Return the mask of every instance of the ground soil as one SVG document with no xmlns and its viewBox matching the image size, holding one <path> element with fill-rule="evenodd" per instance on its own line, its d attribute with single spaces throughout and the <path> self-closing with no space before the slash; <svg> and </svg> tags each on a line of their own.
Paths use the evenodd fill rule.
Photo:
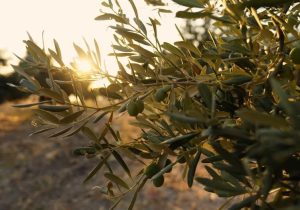
<svg viewBox="0 0 300 210">
<path fill-rule="evenodd" d="M 112 203 L 107 197 L 100 192 L 98 186 L 102 186 L 107 182 L 100 172 L 86 184 L 81 183 L 87 175 L 100 160 L 96 158 L 89 159 L 73 156 L 72 151 L 79 146 L 85 146 L 88 142 L 80 135 L 67 139 L 49 139 L 45 135 L 29 136 L 34 129 L 31 122 L 31 114 L 29 111 L 12 108 L 10 102 L 0 106 L 0 206 L 0 210 L 108 210 Z M 166 176 L 165 186 L 158 188 L 153 187 L 151 182 L 148 183 L 139 195 L 134 210 L 214 210 L 221 206 L 224 200 L 218 199 L 212 194 L 205 192 L 199 184 L 195 183 L 192 189 L 188 188 L 185 181 L 182 178 L 183 165 L 175 168 L 172 173 Z M 119 210 L 126 210 L 130 203 L 132 194 L 124 198 L 116 209 Z M 127 127 L 128 123 L 126 120 L 118 124 L 119 128 L 127 132 L 128 136 L 136 132 Z M 135 163 L 129 159 L 129 165 L 135 168 Z M 203 171 L 201 168 L 196 172 L 201 175 Z M 115 160 L 109 160 L 113 165 Z M 124 173 L 120 169 L 120 174 Z"/>
</svg>

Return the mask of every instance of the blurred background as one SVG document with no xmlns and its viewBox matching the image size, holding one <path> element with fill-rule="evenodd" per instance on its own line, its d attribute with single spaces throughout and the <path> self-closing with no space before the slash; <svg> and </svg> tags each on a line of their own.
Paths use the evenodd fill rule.
<svg viewBox="0 0 300 210">
<path fill-rule="evenodd" d="M 108 29 L 109 23 L 93 21 L 95 17 L 100 14 L 99 10 L 101 1 L 95 0 L 86 1 L 82 0 L 73 1 L 69 0 L 0 0 L 1 4 L 0 13 L 1 24 L 0 47 L 0 173 L 0 210 L 80 210 L 84 209 L 95 210 L 106 210 L 113 204 L 99 192 L 98 186 L 104 185 L 105 181 L 100 174 L 95 176 L 88 184 L 81 184 L 84 179 L 97 163 L 97 159 L 85 159 L 72 156 L 72 151 L 79 146 L 84 146 L 88 143 L 79 135 L 70 139 L 47 139 L 44 135 L 32 136 L 28 135 L 35 130 L 35 124 L 29 109 L 18 109 L 11 107 L 14 104 L 38 101 L 38 98 L 19 91 L 10 84 L 19 84 L 20 78 L 12 69 L 11 65 L 23 65 L 15 55 L 22 58 L 26 57 L 26 50 L 23 43 L 29 33 L 40 46 L 52 47 L 54 37 L 60 44 L 63 57 L 67 63 L 72 62 L 76 59 L 76 53 L 73 47 L 73 42 L 83 45 L 83 36 L 88 42 L 92 42 L 94 38 L 100 43 L 104 63 L 110 67 L 106 70 L 112 74 L 116 74 L 117 70 L 115 60 L 107 55 L 111 50 L 110 46 L 113 42 L 112 31 Z M 135 209 L 159 210 L 164 208 L 178 210 L 195 209 L 216 209 L 223 201 L 218 199 L 213 195 L 205 192 L 197 184 L 190 190 L 181 176 L 183 167 L 176 167 L 175 172 L 167 176 L 166 183 L 163 188 L 154 188 L 151 184 L 147 185 L 138 198 Z M 160 40 L 170 42 L 180 39 L 175 27 L 175 23 L 179 25 L 190 40 L 205 38 L 205 23 L 197 23 L 199 27 L 195 27 L 194 23 L 175 20 L 174 14 L 163 14 L 160 18 L 162 26 L 159 31 Z M 138 131 L 128 125 L 128 117 L 122 116 L 115 125 L 129 140 Z M 137 6 L 144 19 L 157 15 L 155 8 L 146 5 L 144 1 L 136 0 Z M 123 8 L 130 17 L 133 13 L 128 2 L 122 0 Z M 123 201 L 117 209 L 123 210 L 127 208 L 131 200 L 130 196 Z M 170 3 L 168 7 L 175 10 L 177 6 Z M 200 168 L 198 174 L 204 173 Z M 99 86 L 105 84 L 100 81 Z"/>
</svg>

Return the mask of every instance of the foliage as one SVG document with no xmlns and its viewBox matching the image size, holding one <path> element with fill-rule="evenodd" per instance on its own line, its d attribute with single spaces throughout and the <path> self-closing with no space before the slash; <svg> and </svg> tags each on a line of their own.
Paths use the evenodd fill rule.
<svg viewBox="0 0 300 210">
<path fill-rule="evenodd" d="M 24 98 L 28 96 L 29 95 L 23 92 L 24 91 L 20 91 L 15 88 L 14 89 L 14 84 L 17 84 L 20 80 L 19 75 L 16 73 L 15 72 L 7 74 L 3 74 L 2 69 L 4 67 L 8 67 L 9 59 L 4 56 L 1 55 L 1 52 L 0 54 L 0 104 L 3 103 L 8 100 L 14 100 Z"/>
<path fill-rule="evenodd" d="M 185 164 L 184 175 L 190 188 L 195 181 L 205 186 L 205 190 L 230 199 L 222 208 L 234 210 L 247 208 L 256 209 L 298 209 L 300 205 L 299 183 L 300 179 L 300 151 L 299 72 L 299 54 L 290 53 L 292 49 L 297 52 L 299 47 L 299 1 L 283 1 L 279 0 L 251 1 L 225 0 L 220 5 L 219 1 L 199 0 L 172 0 L 185 8 L 176 13 L 176 17 L 192 19 L 208 19 L 213 21 L 213 30 L 208 31 L 209 38 L 200 41 L 198 47 L 184 38 L 174 43 L 160 42 L 158 37 L 159 23 L 157 19 L 151 18 L 146 22 L 141 20 L 133 0 L 129 0 L 136 17 L 130 21 L 117 1 L 108 0 L 101 4 L 107 10 L 95 20 L 114 21 L 115 43 L 112 47 L 119 67 L 118 76 L 113 76 L 102 70 L 99 48 L 96 41 L 94 52 L 88 45 L 86 51 L 75 44 L 75 49 L 80 57 L 90 60 L 98 75 L 108 78 L 111 83 L 108 87 L 99 89 L 98 94 L 108 98 L 112 105 L 100 107 L 86 105 L 80 86 L 83 80 L 73 67 L 67 67 L 64 63 L 58 45 L 55 41 L 55 50 L 49 50 L 50 56 L 32 41 L 26 41 L 27 48 L 32 56 L 32 61 L 27 64 L 41 66 L 49 71 L 48 87 L 43 86 L 21 68 L 15 66 L 15 70 L 28 80 L 22 87 L 35 94 L 49 97 L 53 100 L 35 104 L 17 105 L 21 107 L 39 106 L 33 111 L 41 122 L 42 129 L 34 133 L 50 132 L 50 137 L 70 137 L 80 132 L 92 142 L 85 147 L 76 149 L 73 154 L 90 158 L 100 157 L 99 163 L 87 177 L 86 181 L 93 177 L 104 166 L 110 171 L 104 174 L 109 183 L 101 190 L 116 202 L 112 209 L 119 203 L 125 194 L 132 193 L 132 202 L 128 209 L 132 209 L 138 193 L 146 183 L 152 180 L 157 188 L 164 184 L 164 175 L 179 164 Z M 115 115 L 128 112 L 134 119 L 131 124 L 141 129 L 140 137 L 129 142 L 123 141 L 120 133 L 113 129 L 112 125 Z M 71 76 L 70 82 L 81 103 L 72 103 L 61 86 L 61 82 L 51 78 L 51 72 L 54 68 Z M 134 157 L 146 165 L 134 175 L 126 163 L 125 156 Z M 128 179 L 123 179 L 109 162 L 111 158 L 115 159 L 128 175 Z M 195 177 L 195 171 L 198 166 L 205 167 L 210 177 Z M 101 121 L 106 121 L 103 131 L 96 133 L 93 129 L 93 124 Z M 124 65 L 124 57 L 128 59 L 128 64 Z M 170 12 L 161 7 L 160 12 Z"/>
</svg>

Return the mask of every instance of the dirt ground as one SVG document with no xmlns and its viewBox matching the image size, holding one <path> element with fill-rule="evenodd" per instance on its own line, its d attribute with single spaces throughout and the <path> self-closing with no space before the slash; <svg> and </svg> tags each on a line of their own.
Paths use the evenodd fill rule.
<svg viewBox="0 0 300 210">
<path fill-rule="evenodd" d="M 85 139 L 80 136 L 73 137 L 70 139 L 48 139 L 44 136 L 28 136 L 34 129 L 31 124 L 29 111 L 12 108 L 10 102 L 0 106 L 0 206 L 0 210 L 108 210 L 112 203 L 94 186 L 103 186 L 106 181 L 99 173 L 86 184 L 81 184 L 84 179 L 97 163 L 97 158 L 89 159 L 72 156 L 72 151 L 77 147 L 86 145 Z M 154 188 L 151 183 L 148 183 L 139 195 L 134 208 L 136 210 L 214 210 L 221 206 L 224 200 L 218 199 L 212 194 L 205 192 L 199 184 L 195 183 L 192 189 L 189 189 L 181 176 L 181 172 L 184 168 L 176 167 L 174 171 L 166 176 L 165 185 L 161 188 Z M 119 205 L 116 210 L 126 210 L 130 203 L 131 197 L 127 196 Z M 124 130 L 124 126 L 120 122 L 119 127 Z M 197 173 L 202 173 L 200 168 Z M 113 164 L 114 160 L 109 160 Z M 130 163 L 131 167 L 134 163 Z"/>
</svg>

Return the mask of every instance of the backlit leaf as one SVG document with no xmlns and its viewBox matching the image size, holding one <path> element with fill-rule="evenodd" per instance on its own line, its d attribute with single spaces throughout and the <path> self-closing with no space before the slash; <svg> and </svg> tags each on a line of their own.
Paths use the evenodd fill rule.
<svg viewBox="0 0 300 210">
<path fill-rule="evenodd" d="M 122 157 L 117 151 L 113 150 L 112 153 L 115 158 L 119 163 L 121 166 L 125 171 L 128 175 L 130 178 L 131 176 L 130 170 L 125 162 Z"/>
<path fill-rule="evenodd" d="M 191 133 L 183 135 L 170 138 L 160 143 L 163 144 L 170 144 L 180 141 L 184 141 L 186 142 L 190 140 L 200 134 L 197 133 Z"/>
<path fill-rule="evenodd" d="M 201 1 L 195 0 L 171 0 L 183 6 L 190 7 L 194 7 L 203 8 L 203 5 L 199 2 Z"/>
<path fill-rule="evenodd" d="M 280 117 L 262 113 L 257 111 L 245 109 L 244 109 L 237 111 L 238 116 L 240 116 L 244 121 L 252 123 L 256 125 L 260 125 L 276 127 L 276 128 L 289 127 L 289 125 L 285 119 L 281 118 Z"/>
<path fill-rule="evenodd" d="M 127 24 L 128 22 L 128 20 L 122 17 L 118 16 L 114 14 L 107 13 L 96 17 L 95 20 L 114 20 L 121 23 Z"/>
<path fill-rule="evenodd" d="M 66 133 L 73 128 L 71 127 L 73 126 L 69 127 L 68 127 L 59 131 L 54 133 L 55 134 L 50 135 L 49 138 L 57 137 L 62 135 Z"/>
<path fill-rule="evenodd" d="M 83 182 L 85 183 L 89 180 L 102 168 L 104 164 L 110 156 L 110 155 L 111 154 L 107 155 L 103 158 L 102 158 L 95 168 L 92 170 L 84 180 Z"/>
<path fill-rule="evenodd" d="M 198 163 L 200 159 L 201 154 L 201 150 L 199 148 L 194 158 L 189 165 L 189 168 L 187 178 L 187 182 L 189 187 L 192 187 L 195 174 Z"/>
<path fill-rule="evenodd" d="M 65 124 L 73 122 L 85 112 L 85 110 L 81 110 L 77 112 L 75 112 L 65 117 L 60 120 L 60 123 Z"/>
<path fill-rule="evenodd" d="M 129 187 L 127 183 L 119 177 L 114 174 L 110 173 L 105 173 L 104 176 L 111 181 L 127 189 L 129 189 Z"/>
<path fill-rule="evenodd" d="M 59 123 L 59 119 L 54 115 L 46 111 L 42 110 L 33 110 L 33 113 L 37 114 L 40 117 L 44 120 L 48 121 L 52 123 L 57 124 Z"/>
<path fill-rule="evenodd" d="M 40 109 L 52 112 L 60 112 L 65 111 L 71 108 L 69 107 L 71 106 L 63 105 L 52 105 L 40 104 L 39 107 Z"/>
</svg>

